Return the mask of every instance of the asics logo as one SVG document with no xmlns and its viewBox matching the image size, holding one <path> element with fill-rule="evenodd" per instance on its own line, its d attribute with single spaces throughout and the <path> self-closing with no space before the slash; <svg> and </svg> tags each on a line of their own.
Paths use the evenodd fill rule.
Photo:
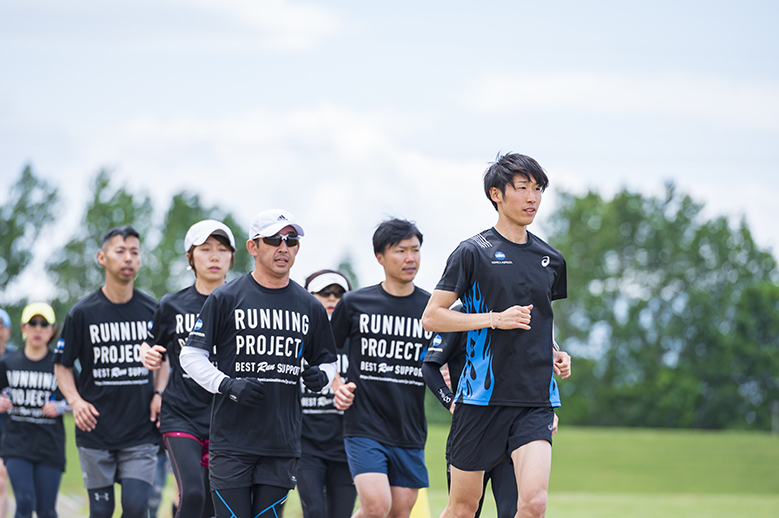
<svg viewBox="0 0 779 518">
<path fill-rule="evenodd" d="M 549 265 L 550 261 L 550 257 L 548 256 L 544 256 L 542 259 L 541 263 L 542 267 L 546 267 Z"/>
</svg>

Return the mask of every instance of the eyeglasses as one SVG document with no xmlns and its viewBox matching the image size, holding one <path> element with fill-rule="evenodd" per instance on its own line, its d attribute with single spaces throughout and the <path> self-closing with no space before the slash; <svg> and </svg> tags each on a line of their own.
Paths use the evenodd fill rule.
<svg viewBox="0 0 779 518">
<path fill-rule="evenodd" d="M 344 295 L 345 291 L 341 290 L 324 289 L 318 292 L 316 294 L 325 298 L 330 296 L 334 296 L 339 299 Z"/>
<path fill-rule="evenodd" d="M 277 247 L 281 245 L 282 240 L 286 242 L 287 247 L 294 247 L 299 245 L 299 238 L 296 234 L 282 235 L 278 234 L 270 237 L 262 237 L 264 243 L 270 246 Z"/>
<path fill-rule="evenodd" d="M 37 326 L 44 328 L 45 328 L 51 325 L 50 323 L 44 320 L 30 320 L 27 324 L 32 327 L 36 327 Z"/>
</svg>

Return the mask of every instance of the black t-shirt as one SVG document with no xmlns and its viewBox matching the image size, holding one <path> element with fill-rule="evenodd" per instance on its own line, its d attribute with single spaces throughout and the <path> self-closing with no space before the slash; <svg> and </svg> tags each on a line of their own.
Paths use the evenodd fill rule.
<svg viewBox="0 0 779 518">
<path fill-rule="evenodd" d="M 458 293 L 467 313 L 501 312 L 514 305 L 533 305 L 529 330 L 504 330 L 487 328 L 469 331 L 466 347 L 466 361 L 456 396 L 458 402 L 482 406 L 493 405 L 547 407 L 560 406 L 559 392 L 553 375 L 552 340 L 553 316 L 551 301 L 567 297 L 566 262 L 560 252 L 528 231 L 528 243 L 518 244 L 509 241 L 492 228 L 462 242 L 448 259 L 444 273 L 436 289 Z"/>
<path fill-rule="evenodd" d="M 149 420 L 150 404 L 153 393 L 152 373 L 141 364 L 140 347 L 147 338 L 148 324 L 152 317 L 157 301 L 136 290 L 128 303 L 114 305 L 99 289 L 77 303 L 69 312 L 56 348 L 54 362 L 71 368 L 78 359 L 81 367 L 76 383 L 81 397 L 93 405 L 100 414 L 94 431 L 86 432 L 76 428 L 77 445 L 82 447 L 111 450 L 158 442 L 159 436 L 155 425 Z"/>
<path fill-rule="evenodd" d="M 218 368 L 230 377 L 255 378 L 264 383 L 265 397 L 259 406 L 242 406 L 222 394 L 214 394 L 209 444 L 210 450 L 286 457 L 300 456 L 301 413 L 300 390 L 301 359 L 305 358 L 311 365 L 335 362 L 334 345 L 325 307 L 293 280 L 282 289 L 269 289 L 258 284 L 250 273 L 216 289 L 207 299 L 186 345 L 212 351 L 215 345 Z"/>
<path fill-rule="evenodd" d="M 334 399 L 334 392 L 331 387 L 321 393 L 314 393 L 306 389 L 304 384 L 301 384 L 302 423 L 301 445 L 303 454 L 334 461 L 347 462 L 343 437 L 343 412 L 335 408 Z M 345 384 L 349 381 L 347 373 L 348 361 L 347 349 L 338 348 L 336 352 L 336 362 L 337 370 Z"/>
<path fill-rule="evenodd" d="M 180 351 L 193 328 L 207 296 L 199 293 L 193 285 L 176 292 L 163 296 L 154 314 L 153 322 L 150 326 L 147 342 L 151 345 L 162 345 L 167 349 L 166 355 L 170 360 L 171 371 L 168 384 L 163 394 L 160 418 L 160 432 L 185 432 L 201 439 L 209 439 L 210 416 L 213 394 L 204 389 L 183 370 L 179 361 Z"/>
<path fill-rule="evenodd" d="M 425 385 L 422 377 L 421 366 L 432 333 L 425 331 L 421 323 L 421 317 L 430 296 L 428 292 L 416 287 L 412 295 L 400 297 L 389 295 L 379 284 L 345 294 L 333 313 L 331 322 L 337 345 L 341 346 L 349 339 L 349 354 L 348 377 L 357 387 L 353 404 L 344 414 L 344 435 L 348 437 L 366 437 L 391 446 L 407 448 L 424 448 L 426 437 L 426 424 L 424 412 Z"/>
<path fill-rule="evenodd" d="M 0 359 L 0 390 L 7 388 L 7 395 L 14 405 L 7 414 L 8 418 L 4 424 L 0 454 L 4 458 L 20 458 L 36 464 L 40 464 L 53 467 L 61 471 L 65 471 L 65 437 L 62 417 L 47 418 L 43 413 L 43 407 L 48 401 L 63 400 L 62 395 L 57 389 L 56 377 L 54 373 L 53 352 L 49 351 L 43 359 L 35 361 L 28 359 L 22 350 L 18 350 Z"/>
</svg>

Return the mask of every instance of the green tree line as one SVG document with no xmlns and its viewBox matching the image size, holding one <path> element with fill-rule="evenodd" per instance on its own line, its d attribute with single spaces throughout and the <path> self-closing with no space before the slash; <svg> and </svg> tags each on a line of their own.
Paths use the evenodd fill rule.
<svg viewBox="0 0 779 518">
<path fill-rule="evenodd" d="M 562 192 L 549 224 L 550 242 L 564 253 L 568 262 L 568 298 L 556 304 L 556 339 L 573 357 L 573 377 L 560 383 L 564 406 L 557 412 L 566 424 L 667 427 L 771 429 L 770 405 L 779 398 L 779 272 L 775 258 L 756 244 L 744 220 L 735 225 L 723 217 L 707 219 L 700 204 L 668 183 L 663 196 L 651 197 L 623 190 L 607 200 L 595 191 L 580 195 Z M 135 286 L 157 298 L 193 282 L 183 252 L 183 237 L 190 224 L 207 217 L 221 220 L 234 229 L 245 228 L 229 211 L 203 205 L 197 193 L 182 191 L 172 197 L 169 206 L 157 212 L 148 194 L 115 185 L 108 170 L 96 174 L 79 227 L 61 249 L 50 251 L 45 269 L 57 292 L 51 304 L 62 317 L 76 301 L 102 284 L 104 274 L 94 259 L 102 236 L 111 227 L 132 224 L 142 235 L 144 268 Z M 0 287 L 1 293 L 31 265 L 35 240 L 61 211 L 56 187 L 36 177 L 31 168 L 25 167 L 0 210 Z M 239 245 L 234 272 L 250 271 L 253 258 Z M 27 300 L 0 300 L 16 324 Z M 357 287 L 357 279 L 347 257 L 339 266 Z M 441 419 L 443 410 L 434 403 L 428 406 L 431 420 Z M 15 340 L 21 340 L 15 325 Z"/>
</svg>

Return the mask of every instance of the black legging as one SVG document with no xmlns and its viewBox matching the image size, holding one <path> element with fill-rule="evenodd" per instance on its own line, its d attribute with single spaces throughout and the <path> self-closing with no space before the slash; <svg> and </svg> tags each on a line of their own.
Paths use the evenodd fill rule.
<svg viewBox="0 0 779 518">
<path fill-rule="evenodd" d="M 356 490 L 354 484 L 336 484 L 328 483 L 327 476 L 327 465 L 334 461 L 322 461 L 320 469 L 315 469 L 302 462 L 298 464 L 297 477 L 298 489 L 304 518 L 348 518 L 352 516 L 356 498 Z M 343 468 L 348 472 L 348 466 Z"/>
<path fill-rule="evenodd" d="M 281 516 L 283 506 L 286 501 L 289 489 L 270 485 L 254 485 L 249 488 L 242 488 L 212 491 L 212 495 L 217 518 L 277 518 Z"/>
<path fill-rule="evenodd" d="M 208 475 L 208 469 L 201 465 L 202 452 L 203 448 L 200 442 L 192 438 L 186 437 L 180 437 L 165 435 L 164 440 L 165 448 L 167 449 L 174 475 L 179 489 L 180 501 L 176 518 L 191 517 L 211 518 L 214 514 L 213 503 L 211 499 Z"/>
<path fill-rule="evenodd" d="M 139 479 L 125 478 L 120 481 L 122 489 L 122 518 L 146 518 L 148 511 L 148 501 L 152 487 L 150 483 Z M 114 485 L 106 487 L 88 490 L 90 518 L 112 518 L 114 509 Z"/>
</svg>

